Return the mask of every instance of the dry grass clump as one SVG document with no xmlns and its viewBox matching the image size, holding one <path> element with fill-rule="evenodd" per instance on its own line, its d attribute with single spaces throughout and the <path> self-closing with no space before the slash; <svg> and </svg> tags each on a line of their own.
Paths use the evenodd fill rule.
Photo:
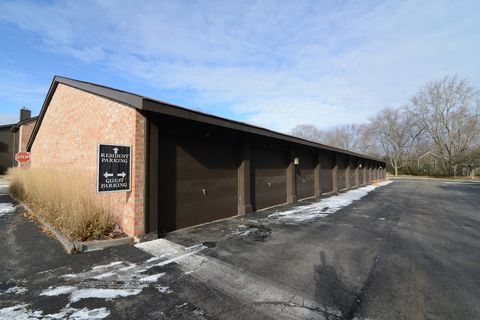
<svg viewBox="0 0 480 320">
<path fill-rule="evenodd" d="M 10 189 L 12 194 L 26 202 L 35 212 L 43 217 L 53 225 L 61 230 L 72 240 L 79 240 L 99 239 L 114 228 L 111 215 L 104 209 L 100 207 L 94 198 L 94 194 L 90 191 L 93 187 L 87 176 L 78 170 L 66 168 L 42 168 L 28 169 L 10 168 L 7 173 L 11 183 Z"/>
</svg>

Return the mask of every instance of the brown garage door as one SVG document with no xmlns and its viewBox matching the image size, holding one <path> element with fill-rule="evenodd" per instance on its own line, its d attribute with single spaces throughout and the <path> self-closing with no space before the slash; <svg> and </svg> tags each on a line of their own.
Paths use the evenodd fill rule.
<svg viewBox="0 0 480 320">
<path fill-rule="evenodd" d="M 349 179 L 350 187 L 356 187 L 356 176 L 357 160 L 354 158 L 350 157 L 349 160 Z"/>
<path fill-rule="evenodd" d="M 347 159 L 344 155 L 338 155 L 337 158 L 338 172 L 337 176 L 338 180 L 338 190 L 342 190 L 346 188 L 346 169 L 348 164 Z"/>
<path fill-rule="evenodd" d="M 237 215 L 237 164 L 234 146 L 226 142 L 203 138 L 199 139 L 183 137 L 167 137 L 163 136 L 159 138 L 159 152 L 159 223 L 160 231 L 165 232 Z"/>
<path fill-rule="evenodd" d="M 320 171 L 320 177 L 321 189 L 322 193 L 328 193 L 333 191 L 333 181 L 332 172 L 334 165 L 334 154 L 330 152 L 326 151 L 321 151 L 320 158 L 320 164 L 321 162 Z"/>
<path fill-rule="evenodd" d="M 255 210 L 257 210 L 275 205 L 286 203 L 286 179 L 287 157 L 287 152 L 283 149 L 272 147 L 268 148 L 256 147 L 252 147 L 251 153 L 252 161 L 252 170 L 254 185 L 252 192 L 253 205 Z"/>
<path fill-rule="evenodd" d="M 316 165 L 317 159 L 316 161 L 317 156 L 315 150 L 305 149 L 300 149 L 295 151 L 295 156 L 299 158 L 299 164 L 295 166 L 296 176 L 296 186 L 297 198 L 300 199 L 306 198 L 314 196 L 314 170 Z"/>
</svg>

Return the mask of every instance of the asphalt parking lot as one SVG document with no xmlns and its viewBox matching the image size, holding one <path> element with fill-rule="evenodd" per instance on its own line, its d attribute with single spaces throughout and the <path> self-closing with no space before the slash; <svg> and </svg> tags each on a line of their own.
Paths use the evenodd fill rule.
<svg viewBox="0 0 480 320">
<path fill-rule="evenodd" d="M 332 210 L 336 203 L 331 201 L 320 209 L 317 202 L 303 202 L 293 207 L 285 207 L 175 232 L 163 239 L 134 246 L 123 246 L 71 256 L 64 254 L 56 241 L 43 235 L 37 226 L 22 216 L 19 208 L 11 212 L 7 209 L 12 201 L 6 194 L 0 195 L 0 252 L 0 318 L 25 319 L 52 319 L 61 318 L 84 319 L 100 318 L 123 319 L 139 318 L 160 319 L 475 319 L 480 317 L 480 184 L 431 180 L 401 180 L 378 188 L 338 211 Z"/>
</svg>

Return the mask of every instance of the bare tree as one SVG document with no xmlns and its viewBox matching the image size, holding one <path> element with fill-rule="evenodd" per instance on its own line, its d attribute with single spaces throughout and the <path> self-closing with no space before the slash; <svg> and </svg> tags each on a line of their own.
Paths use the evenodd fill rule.
<svg viewBox="0 0 480 320">
<path fill-rule="evenodd" d="M 475 99 L 477 93 L 467 80 L 458 78 L 457 76 L 447 76 L 440 80 L 429 83 L 418 92 L 411 100 L 411 112 L 422 125 L 425 129 L 435 146 L 438 153 L 444 161 L 444 165 L 445 173 L 452 174 L 454 165 L 461 162 L 478 141 L 480 117 L 478 102 Z"/>
<path fill-rule="evenodd" d="M 301 124 L 296 126 L 291 130 L 291 134 L 298 137 L 308 140 L 343 149 L 379 157 L 379 152 L 375 141 L 368 130 L 366 125 L 352 124 L 338 126 L 328 130 L 322 130 L 311 124 Z"/>
<path fill-rule="evenodd" d="M 321 133 L 321 137 L 320 141 L 324 144 L 360 153 L 376 154 L 375 144 L 365 125 L 355 124 L 348 124 L 346 125 L 338 126 L 330 130 L 323 130 Z"/>
<path fill-rule="evenodd" d="M 388 157 L 396 175 L 398 175 L 399 169 L 408 164 L 413 150 L 419 142 L 422 134 L 424 130 L 415 117 L 405 108 L 400 109 L 386 108 L 377 114 L 374 118 L 370 119 L 369 126 L 369 130 L 376 139 L 384 152 Z"/>
<path fill-rule="evenodd" d="M 292 135 L 297 137 L 311 141 L 319 142 L 321 137 L 321 133 L 319 129 L 315 126 L 311 124 L 299 124 L 292 129 L 291 132 Z"/>
</svg>

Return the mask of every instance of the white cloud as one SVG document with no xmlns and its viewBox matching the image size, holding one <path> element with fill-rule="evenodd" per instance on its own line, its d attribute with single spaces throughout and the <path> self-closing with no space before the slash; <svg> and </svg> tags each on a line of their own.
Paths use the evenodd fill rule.
<svg viewBox="0 0 480 320">
<path fill-rule="evenodd" d="M 126 78 L 134 77 L 158 88 L 194 90 L 199 109 L 219 114 L 218 105 L 228 106 L 237 118 L 284 132 L 299 123 L 313 123 L 323 127 L 344 123 L 363 121 L 385 106 L 404 104 L 415 90 L 425 82 L 448 73 L 456 73 L 469 77 L 476 85 L 480 85 L 480 35 L 480 8 L 476 1 L 462 1 L 453 3 L 446 1 L 427 2 L 410 0 L 398 2 L 338 2 L 276 1 L 169 2 L 103 1 L 61 2 L 46 3 L 14 2 L 0 4 L 0 20 L 7 21 L 29 31 L 38 33 L 47 49 L 68 55 L 84 62 L 98 65 Z"/>
</svg>

